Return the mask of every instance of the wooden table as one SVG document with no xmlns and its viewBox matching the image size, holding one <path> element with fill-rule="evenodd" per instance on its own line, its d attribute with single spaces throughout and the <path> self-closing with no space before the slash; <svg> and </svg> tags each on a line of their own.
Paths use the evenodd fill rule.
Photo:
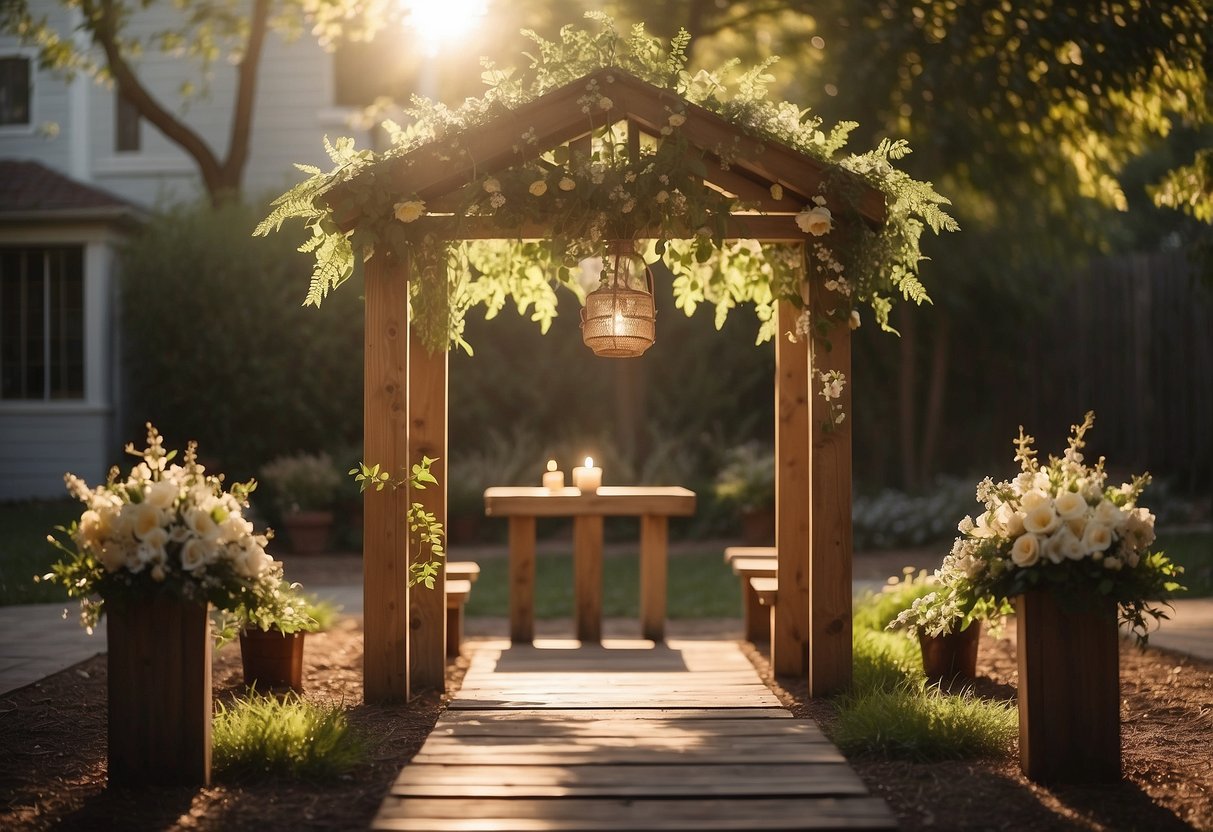
<svg viewBox="0 0 1213 832">
<path fill-rule="evenodd" d="M 512 641 L 530 643 L 534 637 L 535 530 L 537 517 L 572 517 L 574 521 L 574 612 L 577 638 L 584 642 L 601 642 L 603 523 L 605 516 L 638 516 L 640 520 L 640 608 L 643 637 L 657 641 L 664 639 L 667 587 L 668 517 L 693 515 L 695 508 L 695 493 L 680 487 L 600 487 L 596 493 L 582 493 L 573 487 L 555 491 L 532 487 L 491 487 L 484 492 L 486 516 L 509 518 L 510 631 Z"/>
</svg>

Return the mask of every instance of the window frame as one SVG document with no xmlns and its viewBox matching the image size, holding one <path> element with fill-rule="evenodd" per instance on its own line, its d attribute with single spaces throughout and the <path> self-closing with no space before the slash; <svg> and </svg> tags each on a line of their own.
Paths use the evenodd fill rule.
<svg viewBox="0 0 1213 832">
<path fill-rule="evenodd" d="M 41 396 L 25 396 L 6 398 L 0 390 L 0 404 L 33 406 L 42 405 L 79 405 L 87 403 L 89 394 L 88 363 L 87 279 L 88 245 L 82 242 L 66 242 L 20 243 L 0 241 L 0 249 L 26 252 L 27 261 L 22 269 L 26 277 L 41 271 L 41 363 L 42 369 Z M 58 342 L 58 349 L 64 349 L 64 340 L 72 336 L 53 326 L 56 316 L 62 316 L 66 308 L 61 300 L 58 310 L 52 307 L 56 289 L 51 255 L 57 253 L 64 258 L 59 267 L 62 271 L 59 275 L 60 282 L 67 276 L 66 271 L 71 256 L 77 258 L 79 267 L 78 276 L 78 331 L 75 336 L 79 343 L 78 367 L 80 387 L 70 395 L 56 395 L 56 378 L 72 365 L 71 356 L 63 357 L 58 366 L 54 360 Z M 3 323 L 3 295 L 0 293 L 0 327 Z M 22 374 L 26 371 L 24 365 L 18 369 Z"/>
<path fill-rule="evenodd" d="M 0 59 L 24 59 L 29 66 L 29 83 L 28 122 L 22 123 L 0 124 L 0 136 L 31 135 L 36 131 L 38 104 L 37 98 L 38 76 L 37 53 L 35 49 L 24 47 L 0 47 Z"/>
</svg>

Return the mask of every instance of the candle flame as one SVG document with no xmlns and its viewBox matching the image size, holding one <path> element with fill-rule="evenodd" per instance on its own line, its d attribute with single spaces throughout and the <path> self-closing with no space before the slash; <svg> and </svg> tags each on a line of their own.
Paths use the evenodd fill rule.
<svg viewBox="0 0 1213 832">
<path fill-rule="evenodd" d="M 585 467 L 590 469 L 594 465 L 592 457 L 587 456 L 585 459 Z"/>
<path fill-rule="evenodd" d="M 554 459 L 550 459 L 547 464 L 547 470 L 550 472 L 554 472 L 558 470 L 557 463 Z"/>
</svg>

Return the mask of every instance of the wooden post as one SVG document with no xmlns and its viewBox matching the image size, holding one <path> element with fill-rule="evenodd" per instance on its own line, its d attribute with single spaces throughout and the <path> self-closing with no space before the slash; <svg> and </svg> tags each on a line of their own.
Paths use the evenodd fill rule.
<svg viewBox="0 0 1213 832">
<path fill-rule="evenodd" d="M 794 331 L 798 310 L 782 300 L 779 304 L 776 355 L 775 427 L 776 441 L 776 536 L 778 593 L 772 615 L 771 654 L 774 673 L 783 676 L 802 675 L 806 672 L 809 637 L 810 455 L 809 347 L 805 340 L 790 343 L 784 333 Z"/>
<path fill-rule="evenodd" d="M 642 515 L 640 523 L 640 607 L 643 637 L 656 642 L 663 642 L 666 613 L 667 594 L 668 518 L 664 516 Z"/>
<path fill-rule="evenodd" d="M 824 335 L 815 333 L 811 341 L 810 389 L 812 405 L 812 444 L 810 580 L 809 694 L 815 697 L 832 695 L 850 687 L 852 676 L 852 477 L 851 448 L 852 400 L 850 322 L 833 322 Z M 814 285 L 810 289 L 810 306 L 815 320 L 821 320 L 841 299 Z M 830 401 L 820 395 L 822 388 L 821 374 L 836 370 L 844 375 L 846 382 L 841 398 Z M 837 421 L 836 412 L 844 414 L 841 422 Z"/>
<path fill-rule="evenodd" d="M 110 786 L 187 785 L 210 785 L 211 772 L 211 638 L 208 626 L 208 605 L 161 597 L 151 597 L 107 602 L 108 777 Z"/>
<path fill-rule="evenodd" d="M 574 518 L 574 613 L 576 636 L 582 643 L 600 643 L 602 631 L 602 567 L 604 522 L 602 515 L 579 515 Z"/>
<path fill-rule="evenodd" d="M 509 600 L 511 641 L 515 643 L 531 643 L 534 638 L 534 607 L 536 520 L 534 516 L 513 515 L 509 517 Z"/>
<path fill-rule="evenodd" d="M 1116 782 L 1121 776 L 1119 669 L 1119 645 L 1116 605 L 1104 598 L 1094 610 L 1066 609 L 1046 590 L 1034 590 L 1015 599 L 1017 629 L 1019 740 L 1021 770 L 1031 780 L 1043 783 L 1085 783 Z"/>
<path fill-rule="evenodd" d="M 438 486 L 429 485 L 423 490 L 410 490 L 409 501 L 422 503 L 446 529 L 447 520 L 447 444 L 448 354 L 445 349 L 432 354 L 422 343 L 415 330 L 411 330 L 409 341 L 409 465 L 418 463 L 423 455 L 437 459 L 430 469 L 438 481 Z M 420 584 L 411 588 L 409 600 L 410 641 L 409 663 L 412 691 L 445 690 L 446 636 L 445 563 L 432 589 Z M 412 553 L 412 557 L 429 558 L 429 553 Z"/>
<path fill-rule="evenodd" d="M 407 491 L 387 488 L 382 491 L 366 490 L 364 500 L 364 695 L 366 702 L 402 702 L 411 697 L 408 664 L 408 530 L 406 518 Z M 365 267 L 364 461 L 398 477 L 404 475 L 408 465 L 408 267 L 400 261 L 388 262 L 383 254 L 377 254 Z"/>
</svg>

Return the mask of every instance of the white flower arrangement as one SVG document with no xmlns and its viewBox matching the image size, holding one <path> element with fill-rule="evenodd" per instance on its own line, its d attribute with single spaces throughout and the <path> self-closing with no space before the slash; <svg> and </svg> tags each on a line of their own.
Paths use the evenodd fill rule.
<svg viewBox="0 0 1213 832">
<path fill-rule="evenodd" d="M 76 475 L 64 475 L 68 490 L 86 506 L 78 522 L 57 529 L 61 537 L 47 536 L 64 556 L 42 579 L 61 584 L 70 597 L 81 598 L 81 622 L 91 633 L 109 599 L 160 593 L 230 609 L 267 581 L 279 581 L 282 567 L 264 552 L 271 534 L 258 534 L 243 513 L 256 482 L 235 485 L 225 491 L 222 476 L 208 475 L 197 461 L 195 444 L 190 442 L 181 464 L 170 464 L 178 452 L 164 450 L 162 436 L 148 423 L 148 447 L 138 452 L 129 444 L 125 451 L 141 459 L 124 479 L 112 468 L 105 484 L 92 489 Z"/>
<path fill-rule="evenodd" d="M 1102 457 L 1093 467 L 1084 463 L 1085 436 L 1094 424 L 1094 412 L 1088 412 L 1080 425 L 1074 425 L 1063 457 L 1050 457 L 1047 465 L 1041 465 L 1032 446 L 1035 440 L 1020 429 L 1015 458 L 1022 470 L 1013 480 L 996 483 L 988 477 L 979 484 L 975 494 L 986 510 L 975 518 L 966 515 L 957 526 L 961 534 L 935 575 L 942 589 L 903 613 L 895 624 L 922 629 L 931 634 L 951 631 L 948 616 L 929 615 L 934 607 L 955 609 L 952 622 L 978 611 L 1005 610 L 1009 599 L 1035 588 L 1048 589 L 1077 604 L 1102 597 L 1118 602 L 1121 619 L 1143 643 L 1148 636 L 1147 615 L 1158 621 L 1167 615 L 1151 602 L 1162 601 L 1182 588 L 1174 579 L 1183 571 L 1162 553 L 1149 551 L 1155 539 L 1154 514 L 1137 503 L 1150 478 L 1146 473 L 1118 486 L 1109 486 Z"/>
</svg>

